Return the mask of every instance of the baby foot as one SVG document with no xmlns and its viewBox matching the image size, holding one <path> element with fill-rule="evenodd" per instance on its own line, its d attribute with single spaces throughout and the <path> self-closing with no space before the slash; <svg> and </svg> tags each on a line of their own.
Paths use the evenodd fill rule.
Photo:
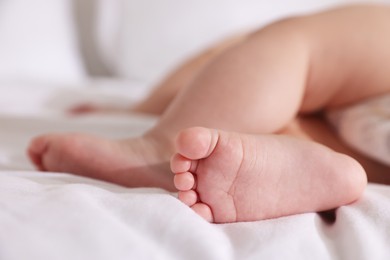
<svg viewBox="0 0 390 260">
<path fill-rule="evenodd" d="M 30 158 L 37 168 L 43 171 L 63 172 L 76 174 L 99 179 L 130 187 L 159 187 L 171 190 L 175 189 L 172 183 L 172 176 L 169 170 L 169 158 L 171 154 L 169 149 L 160 147 L 157 143 L 147 138 L 139 138 L 117 141 L 108 140 L 91 135 L 73 134 L 48 134 L 36 138 L 29 144 L 28 153 Z"/>
<path fill-rule="evenodd" d="M 179 191 L 179 199 L 208 221 L 219 223 L 246 221 L 253 221 L 307 212 L 316 212 L 330 209 L 350 203 L 359 198 L 366 184 L 366 179 L 364 171 L 358 163 L 351 158 L 333 151 L 324 146 L 311 142 L 283 136 L 271 135 L 262 135 L 256 136 L 225 132 L 197 127 L 182 131 L 177 137 L 176 144 L 178 153 L 173 156 L 171 162 L 171 170 L 175 173 L 174 182 L 175 186 Z"/>
</svg>

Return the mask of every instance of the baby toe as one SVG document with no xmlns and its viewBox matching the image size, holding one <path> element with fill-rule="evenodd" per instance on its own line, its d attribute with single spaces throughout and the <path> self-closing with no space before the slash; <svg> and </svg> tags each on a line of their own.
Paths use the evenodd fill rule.
<svg viewBox="0 0 390 260">
<path fill-rule="evenodd" d="M 171 162 L 171 171 L 174 173 L 183 173 L 189 171 L 191 167 L 191 160 L 188 159 L 179 154 L 176 154 L 172 157 Z"/>
<path fill-rule="evenodd" d="M 213 222 L 214 220 L 212 212 L 210 207 L 207 205 L 203 203 L 196 203 L 191 207 L 194 211 L 196 213 L 207 221 L 209 222 Z"/>
<path fill-rule="evenodd" d="M 195 185 L 195 178 L 193 174 L 189 172 L 184 172 L 186 173 L 180 173 L 175 175 L 174 180 L 174 184 L 177 189 L 181 191 L 187 191 L 192 189 Z"/>
<path fill-rule="evenodd" d="M 198 197 L 197 193 L 193 190 L 188 190 L 190 191 L 181 191 L 178 193 L 178 197 L 180 201 L 181 201 L 188 206 L 192 206 L 197 202 L 198 198 Z"/>
</svg>

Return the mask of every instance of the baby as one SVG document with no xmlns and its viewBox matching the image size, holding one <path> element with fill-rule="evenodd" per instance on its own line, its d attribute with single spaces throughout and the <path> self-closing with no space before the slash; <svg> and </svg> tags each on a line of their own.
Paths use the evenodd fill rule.
<svg viewBox="0 0 390 260">
<path fill-rule="evenodd" d="M 335 208 L 355 201 L 363 194 L 367 181 L 366 172 L 380 175 L 390 169 L 353 152 L 342 144 L 328 126 L 322 115 L 386 93 L 390 90 L 390 6 L 351 6 L 302 17 L 286 19 L 272 24 L 243 38 L 234 40 L 189 62 L 169 79 L 144 103 L 138 106 L 137 110 L 155 112 L 164 111 L 157 124 L 141 137 L 116 141 L 80 134 L 50 134 L 38 137 L 32 141 L 28 150 L 31 159 L 39 170 L 66 172 L 97 178 L 131 187 L 159 187 L 169 190 L 179 190 L 179 199 L 208 221 L 218 223 L 260 220 L 307 212 L 317 212 Z"/>
</svg>

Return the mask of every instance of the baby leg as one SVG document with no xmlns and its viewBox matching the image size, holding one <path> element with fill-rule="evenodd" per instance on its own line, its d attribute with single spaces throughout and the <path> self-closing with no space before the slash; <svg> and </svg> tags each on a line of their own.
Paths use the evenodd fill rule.
<svg viewBox="0 0 390 260">
<path fill-rule="evenodd" d="M 169 173 L 169 160 L 174 150 L 174 138 L 177 132 L 189 126 L 201 125 L 217 128 L 223 128 L 248 132 L 272 132 L 280 128 L 296 114 L 303 91 L 307 66 L 307 52 L 304 41 L 294 33 L 288 32 L 284 25 L 265 30 L 266 36 L 254 35 L 220 56 L 201 73 L 198 78 L 177 96 L 174 103 L 164 114 L 163 119 L 150 131 L 145 136 L 119 141 L 112 141 L 90 136 L 69 134 L 65 135 L 45 135 L 32 140 L 29 149 L 29 154 L 32 161 L 42 170 L 68 172 L 114 182 L 128 186 L 157 186 L 169 189 L 173 188 Z M 277 100 L 269 97 L 278 96 Z M 279 102 L 286 105 L 279 106 Z M 166 184 L 170 181 L 171 185 Z"/>
<path fill-rule="evenodd" d="M 173 101 L 164 114 L 158 124 L 150 133 L 159 135 L 166 134 L 165 138 L 173 140 L 178 131 L 188 127 L 200 125 L 208 127 L 253 133 L 272 133 L 280 129 L 296 116 L 302 102 L 309 65 L 309 49 L 307 40 L 295 29 L 293 23 L 284 21 L 265 28 L 249 36 L 243 41 L 217 57 L 203 70 L 193 82 L 182 90 Z"/>
</svg>

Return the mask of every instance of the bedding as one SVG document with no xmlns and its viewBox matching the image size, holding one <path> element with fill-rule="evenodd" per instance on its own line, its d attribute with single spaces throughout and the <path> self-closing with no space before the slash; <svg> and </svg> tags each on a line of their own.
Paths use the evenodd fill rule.
<svg viewBox="0 0 390 260">
<path fill-rule="evenodd" d="M 377 96 L 350 106 L 346 108 L 330 111 L 327 116 L 337 132 L 344 142 L 366 156 L 381 162 L 386 165 L 390 166 L 390 123 L 389 119 L 390 115 L 390 94 L 386 94 Z"/>
<path fill-rule="evenodd" d="M 1 0 L 0 6 L 0 79 L 9 81 L 19 80 L 57 83 L 66 84 L 79 82 L 87 77 L 79 52 L 73 20 L 71 0 L 57 0 L 53 1 L 41 0 Z"/>
<path fill-rule="evenodd" d="M 0 2 L 0 121 L 0 260 L 87 259 L 289 259 L 390 259 L 390 186 L 370 184 L 361 199 L 352 204 L 324 214 L 310 213 L 263 221 L 217 225 L 205 222 L 176 198 L 177 194 L 154 188 L 128 188 L 67 173 L 41 172 L 35 170 L 26 156 L 25 150 L 32 136 L 48 132 L 86 132 L 111 138 L 122 138 L 141 134 L 156 122 L 156 118 L 138 114 L 120 115 L 91 115 L 73 118 L 64 112 L 68 107 L 86 101 L 106 105 L 126 106 L 138 100 L 147 94 L 150 84 L 190 54 L 234 31 L 271 20 L 287 13 L 310 10 L 338 2 L 357 2 L 352 0 L 311 1 L 307 0 L 285 1 L 247 1 L 237 16 L 230 20 L 235 6 L 233 1 L 193 1 L 181 7 L 198 13 L 211 4 L 216 8 L 223 2 L 225 8 L 211 29 L 213 15 L 203 16 L 201 27 L 211 27 L 205 32 L 184 30 L 200 20 L 195 16 L 186 17 L 186 24 L 165 18 L 167 14 L 178 19 L 181 13 L 171 14 L 170 9 L 176 2 L 127 1 L 118 9 L 114 6 L 124 1 L 94 1 L 103 4 L 98 11 L 97 39 L 101 57 L 94 57 L 93 61 L 103 60 L 106 66 L 128 80 L 104 79 L 85 81 L 87 77 L 76 41 L 71 12 L 73 7 L 68 0 L 44 1 L 5 0 Z M 250 8 L 249 2 L 265 4 L 263 8 Z M 119 22 L 134 23 L 131 27 L 119 26 Z M 148 12 L 148 17 L 134 15 Z M 173 45 L 171 41 L 180 42 L 180 46 Z M 118 10 L 128 17 L 117 15 Z M 257 20 L 261 12 L 263 16 L 261 21 Z M 157 49 L 156 44 L 165 48 Z"/>
<path fill-rule="evenodd" d="M 67 173 L 39 172 L 34 169 L 25 156 L 25 149 L 31 136 L 46 132 L 81 131 L 113 138 L 120 138 L 140 134 L 155 123 L 155 118 L 139 115 L 116 116 L 100 115 L 72 117 L 65 114 L 64 110 L 77 96 L 78 101 L 89 100 L 96 102 L 131 103 L 138 94 L 135 90 L 141 86 L 130 87 L 125 90 L 120 88 L 105 88 L 103 82 L 91 82 L 96 88 L 62 88 L 50 85 L 37 87 L 33 95 L 26 95 L 29 85 L 13 85 L 1 83 L 0 91 L 8 94 L 0 96 L 0 129 L 0 260 L 48 259 L 238 259 L 390 259 L 390 186 L 370 184 L 361 199 L 350 205 L 337 209 L 332 220 L 332 213 L 324 214 L 309 213 L 262 221 L 230 224 L 209 224 L 176 199 L 176 194 L 155 188 L 128 188 Z M 5 104 L 26 104 L 21 107 Z"/>
</svg>

